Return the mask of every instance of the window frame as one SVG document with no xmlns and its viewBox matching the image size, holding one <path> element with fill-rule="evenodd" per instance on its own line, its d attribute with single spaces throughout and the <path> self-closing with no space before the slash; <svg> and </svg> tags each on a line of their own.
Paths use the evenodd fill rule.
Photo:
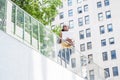
<svg viewBox="0 0 120 80">
<path fill-rule="evenodd" d="M 84 39 L 85 38 L 84 34 L 84 30 L 83 30 L 79 31 L 79 33 L 80 39 Z M 82 37 L 81 38 L 81 36 L 82 36 Z"/>
<path fill-rule="evenodd" d="M 101 41 L 101 46 L 103 47 L 107 45 L 106 40 L 107 39 L 102 39 Z M 106 41 L 104 43 L 106 44 L 102 44 L 104 42 L 102 41 Z"/>
<path fill-rule="evenodd" d="M 111 15 L 111 11 L 109 10 L 105 12 L 106 16 L 106 19 L 110 19 L 112 16 Z"/>
<path fill-rule="evenodd" d="M 86 37 L 91 37 L 91 29 L 89 28 L 87 29 L 86 30 Z"/>
<path fill-rule="evenodd" d="M 98 21 L 103 21 L 103 12 L 99 12 L 101 13 L 98 13 Z"/>
<path fill-rule="evenodd" d="M 114 76 L 119 76 L 119 71 L 117 66 L 113 66 L 115 67 L 112 67 L 113 75 Z M 117 74 L 116 72 L 117 70 Z"/>
<path fill-rule="evenodd" d="M 109 6 L 110 5 L 110 1 L 108 0 L 104 0 L 104 4 L 105 6 Z"/>
<path fill-rule="evenodd" d="M 72 0 L 67 0 L 68 6 L 72 6 Z"/>
<path fill-rule="evenodd" d="M 83 18 L 81 17 L 79 18 L 78 19 L 78 26 L 83 26 Z"/>
<path fill-rule="evenodd" d="M 92 49 L 92 42 L 87 42 L 87 49 L 90 50 Z"/>
<path fill-rule="evenodd" d="M 105 29 L 104 25 L 100 25 L 102 26 L 99 26 L 100 32 L 100 34 L 104 34 L 105 33 Z"/>
<path fill-rule="evenodd" d="M 84 44 L 80 44 L 80 51 L 83 52 L 85 51 L 85 44 L 83 43 Z"/>
<path fill-rule="evenodd" d="M 88 10 L 88 4 L 87 4 L 85 5 L 84 6 L 84 12 L 88 12 L 89 8 Z"/>
<path fill-rule="evenodd" d="M 84 11 L 82 11 L 82 7 L 78 7 L 77 10 L 78 14 L 80 14 Z"/>
<path fill-rule="evenodd" d="M 98 2 L 97 3 L 97 8 L 101 8 L 102 6 L 102 2 L 100 1 Z"/>
<path fill-rule="evenodd" d="M 68 15 L 69 17 L 73 16 L 73 9 L 69 9 L 71 10 L 68 10 Z"/>
<path fill-rule="evenodd" d="M 74 20 L 69 20 L 69 27 L 70 29 L 74 28 Z M 71 25 L 71 21 L 72 23 L 72 28 Z"/>
<path fill-rule="evenodd" d="M 59 19 L 63 19 L 64 17 L 64 12 L 60 12 L 59 15 Z"/>
<path fill-rule="evenodd" d="M 102 52 L 103 61 L 108 61 L 108 53 L 106 52 Z"/>
<path fill-rule="evenodd" d="M 109 68 L 106 68 L 104 69 L 105 73 L 104 74 L 105 78 L 111 77 L 110 76 L 110 72 Z"/>
<path fill-rule="evenodd" d="M 108 32 L 113 32 L 113 27 L 112 23 L 108 24 L 107 23 L 107 28 Z"/>
<path fill-rule="evenodd" d="M 86 26 L 88 24 L 90 24 L 90 17 L 91 16 L 87 15 L 83 18 L 85 18 L 85 22 Z"/>
<path fill-rule="evenodd" d="M 89 70 L 89 74 L 90 80 L 94 80 L 95 77 L 94 70 Z"/>
<path fill-rule="evenodd" d="M 115 44 L 115 40 L 114 37 L 110 37 L 112 38 L 109 38 L 109 44 L 111 45 Z"/>
<path fill-rule="evenodd" d="M 72 58 L 71 61 L 71 66 L 72 68 L 76 68 L 76 58 Z"/>
<path fill-rule="evenodd" d="M 77 0 L 77 3 L 80 3 L 84 0 Z"/>
<path fill-rule="evenodd" d="M 117 59 L 116 52 L 116 50 L 112 50 L 110 51 L 111 55 L 111 59 L 114 60 L 112 59 Z"/>
</svg>

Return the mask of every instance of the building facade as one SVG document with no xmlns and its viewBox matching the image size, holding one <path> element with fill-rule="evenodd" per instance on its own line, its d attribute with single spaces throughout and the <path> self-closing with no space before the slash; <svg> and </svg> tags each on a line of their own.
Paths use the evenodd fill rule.
<svg viewBox="0 0 120 80">
<path fill-rule="evenodd" d="M 110 80 L 119 80 L 120 78 L 120 58 L 119 60 L 120 54 L 120 31 L 120 12 L 118 9 L 120 6 L 119 4 L 120 2 L 119 0 L 113 1 L 115 0 L 63 0 L 63 4 L 59 7 L 59 13 L 52 23 L 53 27 L 56 25 L 64 26 L 62 25 L 66 24 L 64 25 L 69 25 L 70 29 L 74 31 L 73 36 L 74 34 L 75 44 L 75 51 L 77 51 L 81 54 L 85 55 L 89 59 L 89 63 L 93 61 L 107 72 L 108 73 L 104 74 L 104 77 L 109 79 Z M 80 69 L 79 64 L 80 66 L 79 57 L 79 56 L 75 54 L 73 54 L 71 59 L 71 63 L 72 65 L 73 61 L 76 66 L 72 67 L 73 70 L 79 71 Z M 91 72 L 89 72 L 89 75 L 94 75 L 94 74 L 91 69 Z M 93 80 L 92 78 L 91 80 Z"/>
</svg>

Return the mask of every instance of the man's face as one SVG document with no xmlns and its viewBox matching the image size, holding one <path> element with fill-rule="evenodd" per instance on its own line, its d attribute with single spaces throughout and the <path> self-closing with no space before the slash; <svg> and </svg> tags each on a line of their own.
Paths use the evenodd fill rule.
<svg viewBox="0 0 120 80">
<path fill-rule="evenodd" d="M 68 25 L 67 27 L 66 25 L 64 28 L 65 31 L 68 31 L 69 29 Z"/>
</svg>

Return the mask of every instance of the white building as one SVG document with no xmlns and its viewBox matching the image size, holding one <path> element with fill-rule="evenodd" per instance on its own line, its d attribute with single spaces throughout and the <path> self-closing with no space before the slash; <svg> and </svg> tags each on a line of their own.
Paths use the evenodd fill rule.
<svg viewBox="0 0 120 80">
<path fill-rule="evenodd" d="M 120 1 L 118 0 L 63 0 L 63 4 L 59 9 L 59 14 L 54 20 L 52 24 L 55 25 L 60 25 L 62 26 L 63 24 L 67 25 L 74 31 L 73 35 L 75 36 L 75 50 L 85 55 L 92 61 L 92 60 L 107 72 L 108 73 L 103 76 L 109 78 L 109 80 L 119 80 L 120 78 L 120 58 L 119 60 L 120 54 L 120 27 L 120 12 L 118 8 L 120 7 Z M 78 56 L 75 54 L 73 54 L 72 58 L 75 58 L 77 62 L 73 62 L 77 65 L 72 69 L 80 70 L 79 56 Z M 91 74 L 95 75 L 92 73 L 91 73 Z"/>
</svg>

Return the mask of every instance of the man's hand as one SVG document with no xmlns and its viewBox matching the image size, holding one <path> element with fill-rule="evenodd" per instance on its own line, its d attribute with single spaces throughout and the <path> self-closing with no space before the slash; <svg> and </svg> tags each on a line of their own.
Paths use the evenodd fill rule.
<svg viewBox="0 0 120 80">
<path fill-rule="evenodd" d="M 72 47 L 74 45 L 73 41 L 71 40 L 73 39 L 67 38 L 66 40 L 68 44 L 70 44 Z"/>
</svg>

